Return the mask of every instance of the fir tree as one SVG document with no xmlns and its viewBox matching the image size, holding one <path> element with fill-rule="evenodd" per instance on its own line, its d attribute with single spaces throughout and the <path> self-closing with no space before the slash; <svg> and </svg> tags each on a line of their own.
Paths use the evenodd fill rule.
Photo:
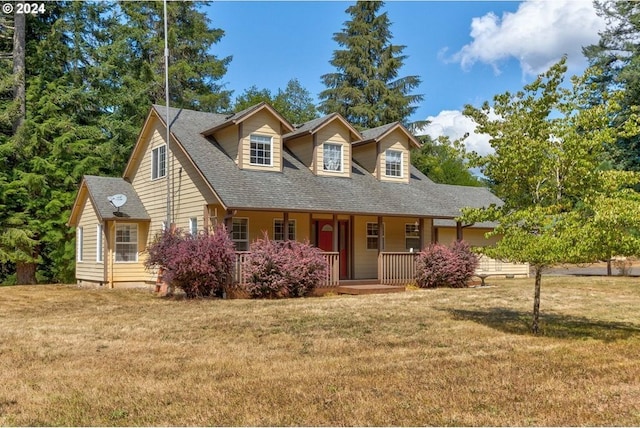
<svg viewBox="0 0 640 428">
<path fill-rule="evenodd" d="M 343 30 L 334 34 L 333 39 L 344 49 L 336 50 L 330 63 L 337 68 L 337 72 L 323 75 L 322 79 L 327 89 L 320 93 L 321 104 L 320 111 L 327 113 L 338 112 L 359 129 L 372 128 L 397 121 L 405 123 L 416 108 L 415 104 L 423 99 L 422 95 L 413 95 L 409 93 L 421 83 L 418 76 L 397 77 L 407 55 L 401 54 L 406 46 L 392 45 L 391 40 L 390 21 L 386 13 L 379 13 L 384 3 L 376 1 L 359 1 L 354 5 L 345 10 L 352 18 L 345 22 Z"/>
</svg>

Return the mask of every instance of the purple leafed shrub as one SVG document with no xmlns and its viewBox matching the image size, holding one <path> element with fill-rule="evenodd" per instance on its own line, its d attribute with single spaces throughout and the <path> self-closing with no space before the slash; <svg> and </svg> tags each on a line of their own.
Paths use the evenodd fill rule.
<svg viewBox="0 0 640 428">
<path fill-rule="evenodd" d="M 472 252 L 468 244 L 462 241 L 457 241 L 450 247 L 440 244 L 432 244 L 419 253 L 416 259 L 416 279 L 418 286 L 424 288 L 447 287 L 456 287 L 454 288 L 466 287 L 468 281 L 473 275 L 478 265 L 478 256 Z"/>
<path fill-rule="evenodd" d="M 201 233 L 194 236 L 186 234 L 179 230 L 173 231 L 163 231 L 147 249 L 148 257 L 145 263 L 146 268 L 157 267 L 162 267 L 164 271 L 163 279 L 168 283 L 183 290 L 188 298 L 208 296 L 214 293 L 221 293 L 225 285 L 230 280 L 235 261 L 234 245 L 224 226 L 219 226 L 215 231 L 208 233 Z"/>
<path fill-rule="evenodd" d="M 244 276 L 245 288 L 249 295 L 254 298 L 275 298 L 298 297 L 306 296 L 325 278 L 327 266 L 320 250 L 308 244 L 295 241 L 278 241 L 270 240 L 265 232 L 263 239 L 258 239 L 251 244 L 250 253 L 247 257 Z"/>
</svg>

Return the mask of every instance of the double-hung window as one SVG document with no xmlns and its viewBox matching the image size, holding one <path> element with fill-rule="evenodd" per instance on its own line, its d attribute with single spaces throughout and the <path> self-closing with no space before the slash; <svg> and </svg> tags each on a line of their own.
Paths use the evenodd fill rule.
<svg viewBox="0 0 640 428">
<path fill-rule="evenodd" d="M 232 239 L 235 244 L 236 251 L 249 251 L 248 226 L 248 218 L 233 218 L 232 227 Z"/>
<path fill-rule="evenodd" d="M 389 177 L 402 177 L 402 152 L 395 150 L 385 150 L 385 157 L 386 160 L 385 165 L 385 175 Z"/>
<path fill-rule="evenodd" d="M 420 251 L 420 232 L 417 224 L 413 223 L 405 223 L 405 248 L 408 250 L 412 249 L 415 250 Z"/>
<path fill-rule="evenodd" d="M 116 227 L 115 252 L 115 262 L 138 262 L 138 249 L 137 228 L 137 224 L 118 224 Z"/>
<path fill-rule="evenodd" d="M 366 230 L 367 250 L 378 250 L 378 239 L 380 232 L 378 223 L 368 222 L 366 224 Z M 382 238 L 382 249 L 384 249 L 384 225 L 383 223 Z"/>
<path fill-rule="evenodd" d="M 197 235 L 198 231 L 197 221 L 197 217 L 193 217 L 189 219 L 189 233 L 192 235 Z"/>
<path fill-rule="evenodd" d="M 250 164 L 270 166 L 272 165 L 272 138 L 268 136 L 253 134 L 250 137 Z"/>
<path fill-rule="evenodd" d="M 279 241 L 285 241 L 284 226 L 284 221 L 281 219 L 274 219 L 274 240 Z M 288 225 L 288 235 L 287 239 L 292 240 L 296 240 L 296 225 L 295 220 L 290 219 Z"/>
<path fill-rule="evenodd" d="M 151 161 L 152 163 L 151 167 L 152 173 L 152 179 L 157 179 L 166 176 L 166 145 L 162 145 L 152 150 L 152 157 Z"/>
<path fill-rule="evenodd" d="M 324 171 L 342 172 L 343 145 L 339 144 L 329 143 L 323 143 L 323 167 Z"/>
</svg>

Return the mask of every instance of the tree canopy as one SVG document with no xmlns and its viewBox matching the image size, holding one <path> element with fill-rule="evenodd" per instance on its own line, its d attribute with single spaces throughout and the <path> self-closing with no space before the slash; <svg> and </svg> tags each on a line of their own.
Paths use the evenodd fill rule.
<svg viewBox="0 0 640 428">
<path fill-rule="evenodd" d="M 422 100 L 422 95 L 412 95 L 411 91 L 421 83 L 419 76 L 397 77 L 406 57 L 402 53 L 405 46 L 392 44 L 391 24 L 386 12 L 380 13 L 383 3 L 378 1 L 359 1 L 345 10 L 352 18 L 345 22 L 343 30 L 334 34 L 334 39 L 342 49 L 335 50 L 330 64 L 337 68 L 336 72 L 323 75 L 321 79 L 327 88 L 318 95 L 321 100 L 320 111 L 327 114 L 337 111 L 358 129 L 371 128 L 398 121 L 408 125 L 407 121 L 416 109 L 416 104 Z"/>
</svg>

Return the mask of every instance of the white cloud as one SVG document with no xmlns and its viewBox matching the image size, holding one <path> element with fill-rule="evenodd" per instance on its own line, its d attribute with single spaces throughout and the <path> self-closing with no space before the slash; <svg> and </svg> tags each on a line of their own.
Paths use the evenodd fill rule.
<svg viewBox="0 0 640 428">
<path fill-rule="evenodd" d="M 467 151 L 474 151 L 481 155 L 485 155 L 494 151 L 489 144 L 489 136 L 485 134 L 478 134 L 475 132 L 476 124 L 469 118 L 463 115 L 461 111 L 455 110 L 446 110 L 441 112 L 436 116 L 430 116 L 426 119 L 431 123 L 417 133 L 420 135 L 428 135 L 434 139 L 440 136 L 447 136 L 452 141 L 459 139 L 468 133 L 470 135 L 464 140 Z"/>
<path fill-rule="evenodd" d="M 524 75 L 536 75 L 545 71 L 566 54 L 570 73 L 585 67 L 586 61 L 582 54 L 582 47 L 599 42 L 598 32 L 603 30 L 605 26 L 604 20 L 596 14 L 591 0 L 525 0 L 515 13 L 506 12 L 500 17 L 492 13 L 472 19 L 470 35 L 473 40 L 451 56 L 448 61 L 459 62 L 464 70 L 468 70 L 477 62 L 489 64 L 493 67 L 496 74 L 500 74 L 500 63 L 510 58 L 518 59 Z"/>
</svg>

